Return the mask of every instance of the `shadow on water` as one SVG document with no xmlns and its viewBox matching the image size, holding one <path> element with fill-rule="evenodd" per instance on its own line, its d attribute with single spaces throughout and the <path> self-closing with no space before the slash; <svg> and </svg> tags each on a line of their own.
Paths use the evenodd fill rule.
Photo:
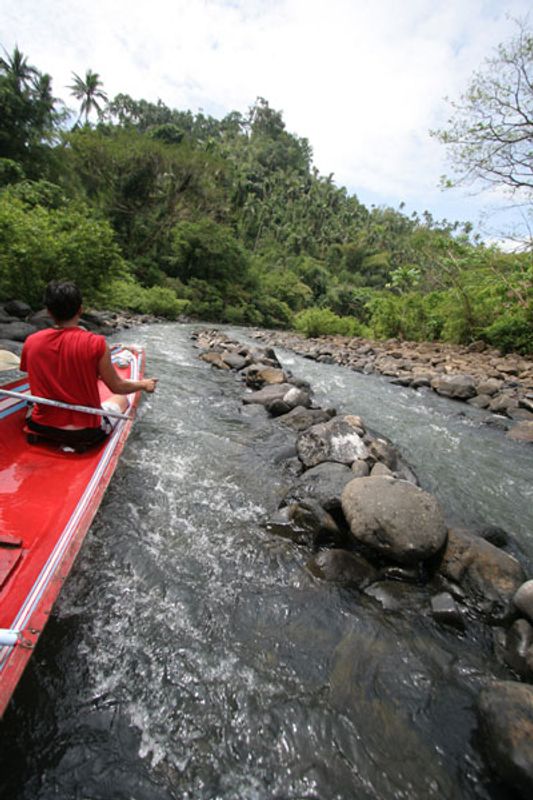
<svg viewBox="0 0 533 800">
<path fill-rule="evenodd" d="M 472 625 L 468 638 L 437 627 L 428 614 L 427 597 L 415 591 L 411 608 L 386 615 L 372 598 L 318 582 L 306 570 L 307 551 L 267 533 L 262 524 L 287 486 L 275 459 L 290 441 L 280 425 L 256 409 L 241 407 L 239 381 L 198 361 L 189 340 L 190 327 L 171 325 L 142 328 L 127 334 L 148 347 L 149 372 L 161 376 L 157 394 L 145 400 L 122 460 L 47 629 L 1 726 L 0 796 L 16 800 L 68 798 L 107 800 L 316 798 L 509 800 L 512 796 L 490 780 L 476 746 L 475 697 L 489 676 L 510 677 L 493 659 L 488 634 Z M 298 375 L 311 379 L 319 400 L 362 415 L 370 425 L 396 441 L 428 485 L 464 519 L 481 507 L 487 511 L 483 521 L 508 527 L 507 496 L 519 484 L 520 508 L 514 507 L 511 529 L 527 538 L 526 459 L 502 461 L 502 439 L 470 419 L 460 418 L 382 381 L 307 362 L 287 353 L 282 356 Z M 496 468 L 502 489 L 489 491 L 491 505 L 486 507 L 486 487 L 496 473 L 486 449 L 499 457 Z"/>
</svg>

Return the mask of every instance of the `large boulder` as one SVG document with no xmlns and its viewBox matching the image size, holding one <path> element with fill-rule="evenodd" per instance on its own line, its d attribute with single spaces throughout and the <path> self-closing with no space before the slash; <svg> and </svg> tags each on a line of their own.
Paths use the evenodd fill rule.
<svg viewBox="0 0 533 800">
<path fill-rule="evenodd" d="M 530 800 L 533 795 L 533 686 L 516 682 L 498 681 L 490 684 L 481 691 L 478 701 L 479 726 L 482 742 L 492 769 L 506 782 L 520 793 L 524 800 Z"/>
<path fill-rule="evenodd" d="M 17 318 L 22 319 L 26 318 L 30 314 L 32 310 L 30 306 L 26 303 L 22 301 L 18 300 L 11 300 L 4 304 L 4 308 L 6 313 Z"/>
<path fill-rule="evenodd" d="M 4 339 L 22 342 L 24 342 L 28 336 L 37 331 L 37 328 L 32 325 L 22 321 L 16 321 L 7 323 L 0 324 L 0 339 Z"/>
<path fill-rule="evenodd" d="M 471 375 L 463 374 L 454 374 L 452 375 L 440 375 L 434 378 L 431 382 L 431 386 L 437 393 L 446 397 L 463 400 L 467 400 L 477 394 L 475 379 Z"/>
<path fill-rule="evenodd" d="M 482 538 L 463 529 L 450 529 L 448 533 L 448 538 L 439 569 L 444 576 L 461 587 L 465 594 L 468 604 L 487 616 L 492 621 L 499 621 L 507 619 L 514 612 L 513 597 L 526 578 L 524 572 L 517 560 Z"/>
<path fill-rule="evenodd" d="M 402 564 L 414 564 L 434 556 L 445 544 L 447 533 L 443 515 L 437 500 L 428 493 L 408 482 L 386 477 L 366 477 L 353 480 L 344 488 L 341 499 L 343 512 L 356 539 L 389 559 Z"/>
<path fill-rule="evenodd" d="M 353 474 L 348 466 L 338 463 L 324 462 L 306 471 L 301 475 L 296 483 L 291 486 L 284 498 L 284 505 L 293 502 L 299 502 L 310 497 L 318 501 L 322 507 L 329 511 L 340 509 L 341 503 L 341 496 L 344 486 L 353 479 Z"/>
<path fill-rule="evenodd" d="M 330 461 L 348 465 L 359 459 L 365 460 L 369 454 L 362 437 L 364 432 L 361 419 L 351 415 L 344 416 L 335 417 L 329 421 L 312 426 L 300 434 L 297 443 L 298 454 L 303 463 L 308 467 L 313 467 L 323 462 Z"/>
</svg>

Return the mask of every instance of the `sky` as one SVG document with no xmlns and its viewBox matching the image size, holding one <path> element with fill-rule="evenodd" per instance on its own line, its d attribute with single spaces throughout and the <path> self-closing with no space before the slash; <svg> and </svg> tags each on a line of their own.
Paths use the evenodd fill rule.
<svg viewBox="0 0 533 800">
<path fill-rule="evenodd" d="M 368 205 L 397 207 L 404 202 L 404 213 L 429 211 L 435 219 L 471 221 L 485 240 L 505 240 L 505 232 L 522 223 L 522 213 L 500 194 L 481 192 L 478 187 L 442 191 L 439 187 L 440 176 L 451 173 L 446 148 L 428 133 L 445 126 L 451 110 L 445 98 L 456 99 L 467 89 L 474 71 L 517 31 L 514 20 L 532 17 L 530 0 L 148 0 L 0 0 L 0 44 L 10 53 L 17 44 L 33 66 L 52 75 L 54 94 L 76 109 L 68 88 L 74 72 L 83 76 L 88 68 L 98 73 L 110 98 L 119 92 L 192 112 L 202 111 L 219 118 L 234 110 L 245 114 L 257 97 L 264 97 L 274 109 L 281 111 L 288 131 L 311 141 L 316 168 Z"/>
</svg>

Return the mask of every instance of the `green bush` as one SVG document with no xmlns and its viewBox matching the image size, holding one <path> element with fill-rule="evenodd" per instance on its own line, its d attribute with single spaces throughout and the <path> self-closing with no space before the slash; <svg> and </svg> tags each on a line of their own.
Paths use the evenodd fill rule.
<svg viewBox="0 0 533 800">
<path fill-rule="evenodd" d="M 505 353 L 515 351 L 524 355 L 533 355 L 533 318 L 525 312 L 516 312 L 511 316 L 502 316 L 482 331 L 482 337 L 492 345 L 500 349 Z"/>
<path fill-rule="evenodd" d="M 334 334 L 348 336 L 364 336 L 367 330 L 355 319 L 351 317 L 338 317 L 331 309 L 311 308 L 301 312 L 295 317 L 294 324 L 296 329 L 307 337 L 316 337 L 323 335 Z"/>
<path fill-rule="evenodd" d="M 131 279 L 112 281 L 100 294 L 98 300 L 100 307 L 115 310 L 127 310 L 175 319 L 187 309 L 189 301 L 177 298 L 175 293 L 171 289 L 158 286 L 144 288 Z"/>
<path fill-rule="evenodd" d="M 125 273 L 126 267 L 114 238 L 113 231 L 108 223 L 93 216 L 85 206 L 73 204 L 56 209 L 48 209 L 41 206 L 29 207 L 20 199 L 12 197 L 7 192 L 0 195 L 0 298 L 8 299 L 15 297 L 23 299 L 34 307 L 40 306 L 45 285 L 52 279 L 64 279 L 76 281 L 88 302 L 92 301 L 100 288 L 112 278 Z"/>
</svg>

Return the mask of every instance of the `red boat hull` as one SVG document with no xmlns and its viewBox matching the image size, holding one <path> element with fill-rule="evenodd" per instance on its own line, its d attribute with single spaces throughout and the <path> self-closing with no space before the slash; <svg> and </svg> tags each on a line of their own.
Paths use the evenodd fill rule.
<svg viewBox="0 0 533 800">
<path fill-rule="evenodd" d="M 0 717 L 5 709 L 51 612 L 53 605 L 77 555 L 110 481 L 133 424 L 133 418 L 119 421 L 114 431 L 105 442 L 82 453 L 65 452 L 54 444 L 29 445 L 23 430 L 27 403 L 13 399 L 3 400 L 0 395 L 0 628 L 1 642 L 16 638 L 16 644 L 0 644 Z M 125 349 L 114 347 L 113 358 L 117 371 L 125 378 L 139 379 L 144 374 L 144 351 L 132 347 Z M 23 393 L 29 391 L 27 380 L 22 379 L 1 387 Z M 139 401 L 140 393 L 130 396 L 132 416 Z M 109 395 L 109 390 L 101 383 L 100 392 L 103 401 Z"/>
</svg>

